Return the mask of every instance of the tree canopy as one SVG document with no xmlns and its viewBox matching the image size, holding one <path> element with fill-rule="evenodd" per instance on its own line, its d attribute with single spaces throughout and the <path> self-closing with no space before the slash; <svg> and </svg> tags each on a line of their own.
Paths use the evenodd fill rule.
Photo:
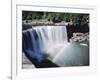
<svg viewBox="0 0 100 80">
<path fill-rule="evenodd" d="M 38 20 L 43 20 L 55 22 L 59 22 L 63 21 L 68 22 L 72 21 L 73 23 L 84 24 L 90 23 L 89 22 L 89 14 L 79 13 L 66 13 L 62 12 L 64 13 L 60 12 L 45 12 L 31 11 L 22 11 L 22 20 L 32 20 L 30 21 Z"/>
</svg>

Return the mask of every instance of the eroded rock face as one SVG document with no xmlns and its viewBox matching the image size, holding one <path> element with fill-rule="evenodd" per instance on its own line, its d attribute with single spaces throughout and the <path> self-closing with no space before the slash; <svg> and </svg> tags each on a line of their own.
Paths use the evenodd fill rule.
<svg viewBox="0 0 100 80">
<path fill-rule="evenodd" d="M 22 68 L 25 69 L 30 69 L 28 68 L 32 69 L 36 67 L 31 63 L 31 61 L 24 55 L 26 54 L 22 53 Z"/>
<path fill-rule="evenodd" d="M 72 41 L 77 42 L 85 42 L 83 41 L 88 42 L 89 42 L 89 33 L 73 33 L 73 36 L 70 40 L 70 42 L 74 42 Z"/>
</svg>

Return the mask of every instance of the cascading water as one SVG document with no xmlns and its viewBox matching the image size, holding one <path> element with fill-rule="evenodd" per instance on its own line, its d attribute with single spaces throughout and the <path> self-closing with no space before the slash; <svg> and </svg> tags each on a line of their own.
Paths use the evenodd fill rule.
<svg viewBox="0 0 100 80">
<path fill-rule="evenodd" d="M 49 54 L 47 53 L 54 55 L 56 55 L 59 51 L 61 47 L 62 49 L 62 45 L 63 47 L 66 43 L 67 44 L 68 40 L 67 42 L 67 31 L 65 26 L 39 26 L 37 27 L 33 27 L 33 28 L 36 32 L 39 38 L 39 45 L 41 52 L 45 53 Z"/>
<path fill-rule="evenodd" d="M 24 31 L 23 32 L 23 44 L 24 42 L 23 46 L 24 52 L 28 54 L 28 55 L 34 59 L 35 59 L 40 62 L 44 59 L 46 53 L 47 54 L 52 55 L 53 57 L 61 50 L 63 46 L 67 44 L 67 31 L 65 26 L 38 26 L 34 27 L 31 29 Z"/>
</svg>

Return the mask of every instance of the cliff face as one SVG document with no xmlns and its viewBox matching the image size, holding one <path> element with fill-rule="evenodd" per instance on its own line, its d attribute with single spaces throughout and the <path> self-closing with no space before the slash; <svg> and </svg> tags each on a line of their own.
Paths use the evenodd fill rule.
<svg viewBox="0 0 100 80">
<path fill-rule="evenodd" d="M 88 24 L 85 24 L 81 25 L 78 24 L 74 25 L 70 25 L 66 26 L 68 35 L 68 39 L 70 39 L 73 35 L 73 33 L 88 33 L 89 32 L 89 28 Z"/>
</svg>

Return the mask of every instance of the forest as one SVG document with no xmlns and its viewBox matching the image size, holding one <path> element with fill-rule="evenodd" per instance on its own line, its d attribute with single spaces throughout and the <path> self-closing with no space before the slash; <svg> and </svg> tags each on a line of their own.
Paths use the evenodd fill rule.
<svg viewBox="0 0 100 80">
<path fill-rule="evenodd" d="M 47 22 L 59 23 L 63 21 L 65 22 L 69 22 L 72 21 L 74 25 L 75 24 L 88 24 L 89 22 L 89 14 L 84 13 L 86 14 L 82 13 L 66 13 L 62 12 L 64 13 L 60 12 L 42 12 L 36 11 L 38 12 L 34 11 L 22 11 L 22 20 L 28 22 L 28 21 L 31 22 L 38 22 L 36 21 L 40 22 L 44 22 L 42 21 Z"/>
</svg>

